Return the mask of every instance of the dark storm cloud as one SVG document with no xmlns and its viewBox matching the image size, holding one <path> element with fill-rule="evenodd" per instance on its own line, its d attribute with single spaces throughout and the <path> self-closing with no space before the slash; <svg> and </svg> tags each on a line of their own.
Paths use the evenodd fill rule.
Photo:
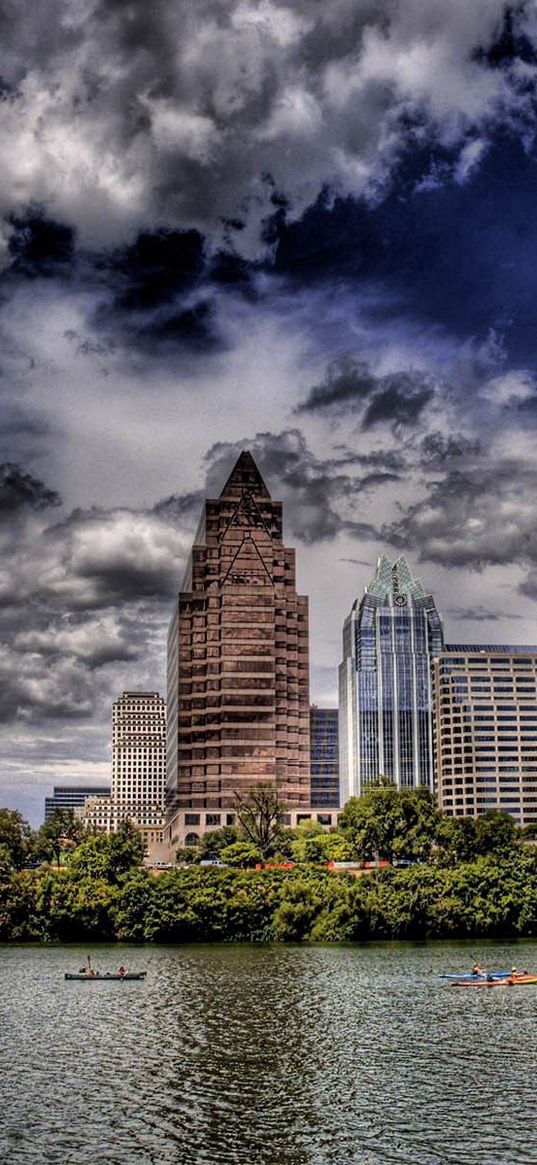
<svg viewBox="0 0 537 1165">
<path fill-rule="evenodd" d="M 14 463 L 7 462 L 0 464 L 0 520 L 8 518 L 20 511 L 26 509 L 40 511 L 61 505 L 61 500 L 57 492 L 48 488 L 37 478 Z"/>
<path fill-rule="evenodd" d="M 380 423 L 412 426 L 417 423 L 424 409 L 434 396 L 434 388 L 430 377 L 419 371 L 404 371 L 382 376 L 375 375 L 367 363 L 346 355 L 331 363 L 324 381 L 311 389 L 305 401 L 294 410 L 299 414 L 321 412 L 340 415 L 347 412 L 360 412 L 362 428 L 368 429 Z"/>
<path fill-rule="evenodd" d="M 23 218 L 13 220 L 13 230 L 9 242 L 9 250 L 12 260 L 10 267 L 11 274 L 28 278 L 65 277 L 69 275 L 74 259 L 74 232 L 68 227 L 47 218 L 43 212 L 36 210 Z"/>
<path fill-rule="evenodd" d="M 183 231 L 160 230 L 140 234 L 132 245 L 115 252 L 99 265 L 106 279 L 110 294 L 97 306 L 93 321 L 97 329 L 152 351 L 159 347 L 201 348 L 204 352 L 222 343 L 215 317 L 214 292 L 211 286 L 213 268 L 206 261 L 202 237 L 198 231 Z"/>
<path fill-rule="evenodd" d="M 77 350 L 82 355 L 111 350 L 121 341 L 126 346 L 149 350 L 203 347 L 203 351 L 222 343 L 215 317 L 214 298 L 216 290 L 226 285 L 224 268 L 233 258 L 221 252 L 206 260 L 202 238 L 198 231 L 144 230 L 131 244 L 104 254 L 75 249 L 71 230 L 35 211 L 14 224 L 9 246 L 13 260 L 3 280 L 7 291 L 14 290 L 23 283 L 50 280 L 93 295 L 88 320 L 100 340 L 83 341 Z"/>
<path fill-rule="evenodd" d="M 297 414 L 327 410 L 345 411 L 358 405 L 374 393 L 376 386 L 375 378 L 366 362 L 359 361 L 349 355 L 345 355 L 330 364 L 323 382 L 312 387 L 306 399 L 296 410 Z"/>
<path fill-rule="evenodd" d="M 353 288 L 376 289 L 362 309 L 373 327 L 404 317 L 462 338 L 486 335 L 491 328 L 503 335 L 510 358 L 523 363 L 536 361 L 537 343 L 534 322 L 534 274 L 537 262 L 537 226 L 534 210 L 537 194 L 537 167 L 529 133 L 526 146 L 505 126 L 487 134 L 487 148 L 476 167 L 462 180 L 452 181 L 450 166 L 440 182 L 422 186 L 418 177 L 432 162 L 432 149 L 408 148 L 391 190 L 374 204 L 350 199 L 327 203 L 321 200 L 296 223 L 281 224 L 275 252 L 275 270 L 288 279 L 311 287 L 334 282 L 350 296 Z"/>
<path fill-rule="evenodd" d="M 162 687 L 164 628 L 184 565 L 186 539 L 157 513 L 123 509 L 76 511 L 52 525 L 43 508 L 59 503 L 56 494 L 19 467 L 8 466 L 4 473 L 5 497 L 3 533 L 5 549 L 0 577 L 0 679 L 2 683 L 2 719 L 38 720 L 88 717 L 103 699 L 110 700 L 129 678 L 157 672 Z"/>
<path fill-rule="evenodd" d="M 479 0 L 474 4 L 433 0 L 418 8 L 411 0 L 368 2 L 302 0 L 290 6 L 252 0 L 193 0 L 117 3 L 107 0 L 85 6 L 83 18 L 67 0 L 52 0 L 44 10 L 13 0 L 3 0 L 1 70 L 5 92 L 0 121 L 1 210 L 6 218 L 6 240 L 12 219 L 32 205 L 42 206 L 52 219 L 75 229 L 83 246 L 101 247 L 155 227 L 234 233 L 244 254 L 257 251 L 277 194 L 282 217 L 297 218 L 326 189 L 333 195 L 376 197 L 408 145 L 425 134 L 451 155 L 450 173 L 465 174 L 494 123 L 508 121 L 514 133 L 527 135 L 532 116 L 534 22 L 523 0 Z M 510 51 L 505 50 L 505 20 L 510 12 Z"/>
<path fill-rule="evenodd" d="M 205 495 L 204 490 L 198 490 L 179 495 L 171 495 L 157 503 L 152 511 L 166 521 L 183 528 L 190 526 L 198 520 L 204 503 Z"/>
<path fill-rule="evenodd" d="M 436 431 L 426 435 L 423 439 L 420 446 L 422 465 L 430 469 L 445 468 L 446 464 L 470 458 L 474 459 L 483 451 L 480 442 L 461 433 L 446 434 Z"/>
<path fill-rule="evenodd" d="M 379 450 L 372 450 L 366 453 L 357 453 L 352 456 L 351 461 L 362 466 L 399 475 L 405 472 L 408 467 L 408 460 L 403 450 L 398 449 L 391 449 L 386 447 Z"/>
<path fill-rule="evenodd" d="M 417 373 L 402 374 L 381 378 L 385 386 L 376 393 L 367 408 L 363 418 L 363 426 L 366 430 L 376 424 L 384 422 L 396 425 L 416 425 L 425 407 L 433 399 L 434 391 L 430 384 L 424 385 L 428 378 Z"/>
<path fill-rule="evenodd" d="M 357 499 L 384 484 L 399 479 L 397 474 L 377 472 L 358 476 L 341 472 L 337 458 L 320 459 L 311 452 L 300 429 L 289 429 L 278 434 L 258 433 L 252 441 L 214 444 L 205 457 L 209 465 L 207 476 L 207 489 L 211 496 L 217 496 L 242 448 L 248 446 L 269 486 L 274 497 L 284 501 L 285 517 L 294 537 L 309 544 L 334 538 L 339 532 L 355 530 L 356 524 L 348 517 L 347 510 L 355 504 Z M 360 528 L 362 537 L 376 537 L 376 531 L 372 524 L 363 523 Z"/>
<path fill-rule="evenodd" d="M 452 469 L 427 485 L 425 497 L 415 504 L 403 508 L 399 519 L 382 527 L 383 537 L 394 546 L 415 552 L 421 560 L 430 560 L 448 566 L 464 566 L 479 570 L 489 565 L 518 565 L 531 569 L 537 565 L 537 532 L 535 524 L 535 511 L 537 503 L 537 470 L 532 462 L 519 458 L 495 455 L 488 452 L 466 465 L 464 470 Z M 522 588 L 530 594 L 532 574 Z"/>
</svg>

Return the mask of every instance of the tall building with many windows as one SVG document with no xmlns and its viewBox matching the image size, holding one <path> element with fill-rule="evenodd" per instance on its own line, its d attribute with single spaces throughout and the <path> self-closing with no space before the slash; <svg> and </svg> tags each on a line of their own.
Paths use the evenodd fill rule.
<svg viewBox="0 0 537 1165">
<path fill-rule="evenodd" d="M 166 702 L 157 691 L 124 691 L 113 705 L 112 714 L 112 786 L 111 795 L 121 818 L 129 817 L 139 825 L 163 824 L 165 804 L 166 764 Z"/>
<path fill-rule="evenodd" d="M 355 602 L 343 628 L 343 659 L 339 671 L 339 724 L 340 792 L 342 805 L 351 796 L 360 794 L 365 784 L 384 774 L 400 787 L 433 786 L 432 704 L 430 662 L 443 648 L 442 623 L 433 598 L 411 574 L 405 558 L 401 555 L 393 564 L 383 555 L 379 560 L 375 574 L 362 599 Z"/>
<path fill-rule="evenodd" d="M 78 814 L 86 825 L 108 832 L 115 832 L 121 822 L 130 821 L 141 829 L 147 840 L 153 842 L 161 840 L 165 819 L 166 739 L 166 703 L 157 691 L 126 691 L 114 702 L 112 712 L 112 775 L 110 798 L 91 797 L 86 800 L 83 810 Z"/>
<path fill-rule="evenodd" d="M 537 823 L 537 647 L 490 645 L 450 645 L 433 661 L 434 733 L 438 805 L 448 816 L 476 816 L 492 809 L 501 809 L 511 814 L 520 825 Z"/>
<path fill-rule="evenodd" d="M 338 708 L 320 708 L 313 704 L 310 713 L 311 765 L 311 808 L 322 808 L 327 807 L 333 809 L 339 807 L 339 787 Z"/>
<path fill-rule="evenodd" d="M 167 807 L 170 817 L 177 811 L 207 809 L 216 817 L 219 810 L 233 809 L 235 792 L 259 781 L 275 782 L 289 805 L 310 804 L 310 772 L 308 599 L 296 593 L 295 552 L 282 543 L 282 503 L 273 500 L 249 451 L 241 454 L 218 498 L 207 500 L 171 622 L 168 640 L 168 748 Z"/>
</svg>

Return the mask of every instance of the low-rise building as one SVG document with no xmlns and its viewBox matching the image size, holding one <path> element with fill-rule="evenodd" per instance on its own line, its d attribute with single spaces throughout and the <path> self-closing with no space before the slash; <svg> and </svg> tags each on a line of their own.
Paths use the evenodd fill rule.
<svg viewBox="0 0 537 1165">
<path fill-rule="evenodd" d="M 45 821 L 49 820 L 54 813 L 59 810 L 66 810 L 72 812 L 83 807 L 88 796 L 98 799 L 110 798 L 110 785 L 83 785 L 79 786 L 55 785 L 51 796 L 45 798 Z"/>
<path fill-rule="evenodd" d="M 164 845 L 173 856 L 178 848 L 196 846 L 205 833 L 237 824 L 236 814 L 232 811 L 216 811 L 204 808 L 196 810 L 182 810 L 175 813 L 168 822 L 164 831 Z M 293 828 L 304 821 L 315 821 L 327 828 L 337 828 L 339 810 L 335 807 L 322 809 L 318 807 L 307 806 L 299 808 L 290 808 L 282 815 L 281 824 Z"/>
</svg>

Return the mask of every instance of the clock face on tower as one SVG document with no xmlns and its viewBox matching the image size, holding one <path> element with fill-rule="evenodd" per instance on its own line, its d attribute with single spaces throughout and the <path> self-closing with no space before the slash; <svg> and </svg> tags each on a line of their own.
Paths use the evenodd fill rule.
<svg viewBox="0 0 537 1165">
<path fill-rule="evenodd" d="M 401 594 L 399 594 L 395 596 L 394 601 L 397 606 L 405 606 L 406 604 L 406 596 Z"/>
</svg>

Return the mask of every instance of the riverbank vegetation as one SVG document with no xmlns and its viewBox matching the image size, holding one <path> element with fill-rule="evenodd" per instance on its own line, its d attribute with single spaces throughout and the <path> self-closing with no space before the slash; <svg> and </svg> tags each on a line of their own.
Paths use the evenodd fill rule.
<svg viewBox="0 0 537 1165">
<path fill-rule="evenodd" d="M 533 840 L 503 813 L 491 813 L 474 820 L 441 818 L 423 790 L 410 795 L 382 785 L 345 807 L 338 831 L 324 833 L 312 821 L 277 838 L 271 865 L 255 869 L 255 843 L 243 837 L 213 836 L 199 852 L 218 852 L 227 864 L 208 868 L 197 865 L 202 858 L 156 876 L 141 867 L 142 849 L 137 832 L 127 825 L 114 835 L 72 833 L 71 845 L 61 848 L 52 828 L 38 840 L 46 856 L 36 865 L 37 842 L 21 817 L 0 810 L 0 941 L 37 941 L 121 940 L 159 942 L 224 941 L 317 941 L 322 942 L 469 937 L 513 938 L 537 936 L 537 852 Z M 327 855 L 336 852 L 351 855 L 330 860 L 376 859 L 413 862 L 402 868 L 393 865 L 357 873 L 327 867 Z"/>
</svg>

